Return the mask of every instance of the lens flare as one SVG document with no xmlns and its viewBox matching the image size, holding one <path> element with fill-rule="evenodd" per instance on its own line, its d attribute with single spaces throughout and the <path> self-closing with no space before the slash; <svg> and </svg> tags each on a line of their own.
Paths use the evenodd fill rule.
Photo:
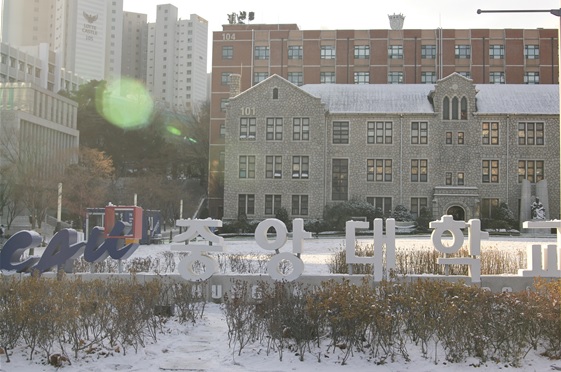
<svg viewBox="0 0 561 372">
<path fill-rule="evenodd" d="M 180 136 L 181 135 L 181 131 L 177 128 L 173 126 L 169 125 L 166 128 L 169 133 L 176 136 Z"/>
<path fill-rule="evenodd" d="M 148 125 L 151 117 L 154 105 L 152 99 L 144 86 L 141 82 L 130 79 L 123 79 L 108 83 L 105 89 L 99 91 L 96 98 L 96 105 L 98 113 L 103 116 L 106 120 L 119 127 L 125 129 L 136 129 Z"/>
</svg>

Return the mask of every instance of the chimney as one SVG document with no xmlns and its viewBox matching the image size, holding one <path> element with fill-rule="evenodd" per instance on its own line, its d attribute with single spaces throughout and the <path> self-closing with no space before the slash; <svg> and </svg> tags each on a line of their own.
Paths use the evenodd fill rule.
<svg viewBox="0 0 561 372">
<path fill-rule="evenodd" d="M 229 77 L 229 82 L 230 92 L 229 97 L 231 98 L 236 96 L 240 94 L 241 86 L 240 88 L 241 82 L 241 75 L 239 74 L 231 74 Z"/>
</svg>

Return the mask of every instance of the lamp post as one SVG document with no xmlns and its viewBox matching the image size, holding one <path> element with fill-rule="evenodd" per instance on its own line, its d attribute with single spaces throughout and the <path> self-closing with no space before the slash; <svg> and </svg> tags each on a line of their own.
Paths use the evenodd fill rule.
<svg viewBox="0 0 561 372">
<path fill-rule="evenodd" d="M 561 17 L 561 8 L 557 9 L 541 10 L 532 9 L 528 10 L 486 10 L 478 9 L 476 14 L 489 13 L 549 13 L 557 17 Z M 560 181 L 559 185 L 560 189 L 560 208 L 561 206 L 561 84 L 560 87 L 560 92 L 559 96 L 560 100 L 560 125 L 558 126 L 560 133 L 559 143 L 560 147 L 559 159 L 560 167 Z M 558 71 L 561 66 L 561 56 L 558 50 Z M 561 23 L 558 32 L 558 49 L 559 51 L 559 43 L 561 32 Z M 560 209 L 560 218 L 561 216 L 561 207 Z"/>
</svg>

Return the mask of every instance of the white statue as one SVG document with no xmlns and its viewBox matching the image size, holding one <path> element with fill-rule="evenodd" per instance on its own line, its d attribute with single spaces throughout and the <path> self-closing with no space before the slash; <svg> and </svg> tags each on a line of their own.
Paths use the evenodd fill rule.
<svg viewBox="0 0 561 372">
<path fill-rule="evenodd" d="M 531 208 L 532 212 L 532 218 L 535 219 L 543 220 L 546 218 L 545 213 L 545 209 L 543 205 L 539 200 L 539 198 L 536 198 L 536 199 L 532 204 Z"/>
</svg>

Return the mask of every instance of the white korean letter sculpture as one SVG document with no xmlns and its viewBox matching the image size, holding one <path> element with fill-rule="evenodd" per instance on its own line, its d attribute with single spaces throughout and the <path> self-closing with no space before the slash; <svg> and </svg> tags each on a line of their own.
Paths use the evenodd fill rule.
<svg viewBox="0 0 561 372">
<path fill-rule="evenodd" d="M 214 234 L 209 228 L 222 227 L 222 221 L 209 219 L 203 220 L 197 220 L 183 219 L 176 221 L 176 226 L 187 227 L 186 231 L 173 237 L 173 242 L 186 242 L 189 244 L 172 244 L 171 249 L 177 251 L 190 251 L 191 253 L 180 261 L 178 268 L 180 275 L 185 279 L 191 281 L 203 281 L 209 279 L 212 275 L 218 271 L 218 264 L 215 259 L 203 254 L 203 252 L 213 251 L 214 252 L 223 252 L 224 239 Z M 213 244 L 204 244 L 190 243 L 190 241 L 199 235 L 207 241 Z M 206 268 L 203 273 L 193 267 L 198 262 Z"/>
</svg>

